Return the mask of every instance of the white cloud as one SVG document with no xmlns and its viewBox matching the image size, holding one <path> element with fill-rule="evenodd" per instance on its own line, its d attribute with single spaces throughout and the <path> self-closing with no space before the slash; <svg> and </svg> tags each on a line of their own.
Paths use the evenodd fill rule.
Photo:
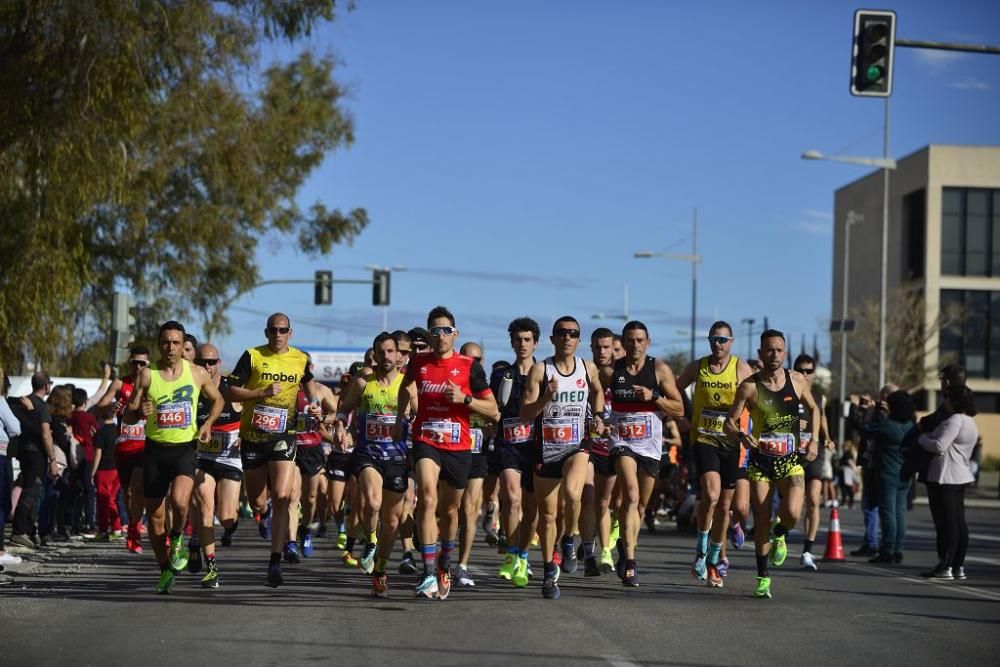
<svg viewBox="0 0 1000 667">
<path fill-rule="evenodd" d="M 801 212 L 805 217 L 814 220 L 832 222 L 833 218 L 832 212 L 815 209 L 806 209 Z"/>
<path fill-rule="evenodd" d="M 931 49 L 916 49 L 915 52 L 918 59 L 925 64 L 936 70 L 943 69 L 953 63 L 967 57 L 966 55 L 960 52 Z"/>
<path fill-rule="evenodd" d="M 832 233 L 832 224 L 829 222 L 820 222 L 813 220 L 802 220 L 792 227 L 798 231 L 817 236 L 830 236 Z"/>
<path fill-rule="evenodd" d="M 961 80 L 953 82 L 948 84 L 949 87 L 961 90 L 978 90 L 976 91 L 988 90 L 991 86 L 986 82 L 972 76 L 968 76 Z"/>
</svg>

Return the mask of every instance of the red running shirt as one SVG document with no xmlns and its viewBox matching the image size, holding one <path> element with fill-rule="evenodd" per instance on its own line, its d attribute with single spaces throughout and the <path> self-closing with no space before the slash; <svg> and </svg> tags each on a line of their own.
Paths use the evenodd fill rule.
<svg viewBox="0 0 1000 667">
<path fill-rule="evenodd" d="M 482 399 L 492 396 L 483 367 L 472 358 L 456 353 L 447 358 L 437 358 L 431 353 L 420 353 L 414 356 L 407 367 L 404 383 L 415 382 L 418 396 L 418 409 L 416 417 L 411 426 L 414 442 L 420 442 L 439 449 L 453 451 L 471 451 L 472 447 L 469 422 L 470 408 L 462 403 L 451 403 L 444 397 L 450 382 L 454 382 L 464 394 Z"/>
</svg>

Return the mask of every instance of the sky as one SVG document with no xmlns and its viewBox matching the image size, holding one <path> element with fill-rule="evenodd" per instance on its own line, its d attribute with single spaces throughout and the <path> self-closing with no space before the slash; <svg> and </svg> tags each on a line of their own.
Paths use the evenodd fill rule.
<svg viewBox="0 0 1000 667">
<path fill-rule="evenodd" d="M 505 327 L 515 316 L 533 316 L 542 328 L 541 354 L 552 350 L 546 336 L 554 319 L 567 313 L 579 319 L 586 337 L 598 325 L 620 330 L 624 319 L 593 319 L 594 314 L 622 315 L 627 285 L 630 317 L 646 322 L 651 334 L 650 354 L 689 350 L 692 264 L 686 261 L 633 258 L 635 251 L 691 254 L 694 210 L 698 219 L 697 354 L 707 354 L 706 329 L 717 318 L 734 324 L 737 354 L 747 353 L 747 318 L 758 336 L 764 319 L 787 334 L 793 351 L 817 337 L 822 358 L 827 356 L 833 265 L 833 192 L 869 172 L 864 167 L 800 159 L 807 148 L 837 155 L 882 156 L 884 101 L 852 97 L 849 88 L 854 2 L 710 2 L 639 1 L 359 2 L 301 43 L 264 45 L 261 67 L 306 47 L 337 58 L 336 78 L 351 91 L 343 104 L 355 120 L 355 144 L 330 155 L 299 192 L 299 205 L 367 209 L 371 223 L 354 243 L 315 259 L 294 250 L 294 240 L 271 235 L 258 246 L 261 279 L 311 278 L 315 269 L 333 270 L 335 279 L 370 279 L 369 265 L 406 268 L 392 274 L 389 330 L 423 325 L 428 309 L 443 303 L 455 313 L 461 341 L 481 342 L 489 362 L 511 356 Z M 889 154 L 899 159 L 930 143 L 1000 145 L 1000 56 L 896 48 Z M 236 301 L 230 312 L 233 333 L 216 341 L 228 359 L 263 341 L 264 317 L 277 309 L 292 315 L 293 345 L 366 347 L 382 327 L 383 310 L 372 306 L 369 286 L 335 285 L 333 306 L 314 306 L 312 285 L 265 286 Z M 898 12 L 897 38 L 970 43 L 1000 43 L 1000 2 L 911 0 L 884 7 Z"/>
</svg>

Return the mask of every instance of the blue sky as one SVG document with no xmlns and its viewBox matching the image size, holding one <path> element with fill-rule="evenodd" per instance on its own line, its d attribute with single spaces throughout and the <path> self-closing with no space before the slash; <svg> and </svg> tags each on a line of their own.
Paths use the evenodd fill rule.
<svg viewBox="0 0 1000 667">
<path fill-rule="evenodd" d="M 811 147 L 830 154 L 881 155 L 883 102 L 849 95 L 852 19 L 858 1 L 784 2 L 381 2 L 359 0 L 357 8 L 312 35 L 305 44 L 338 58 L 337 78 L 351 89 L 345 105 L 356 120 L 356 143 L 330 156 L 299 194 L 303 207 L 317 201 L 344 209 L 366 207 L 372 222 L 355 243 L 314 261 L 278 237 L 261 240 L 258 256 L 262 279 L 311 277 L 315 269 L 332 269 L 336 278 L 366 278 L 366 264 L 408 267 L 393 275 L 389 329 L 421 325 L 428 309 L 440 303 L 453 309 L 464 340 L 483 341 L 491 360 L 509 356 L 505 324 L 518 315 L 534 316 L 546 332 L 555 316 L 573 314 L 588 332 L 599 324 L 619 328 L 623 321 L 590 319 L 596 312 L 621 313 L 624 284 L 630 287 L 630 315 L 649 324 L 655 354 L 689 347 L 690 263 L 631 257 L 636 250 L 690 253 L 692 209 L 699 212 L 698 334 L 718 317 L 737 325 L 737 352 L 746 351 L 745 318 L 755 318 L 758 332 L 765 315 L 794 342 L 817 335 L 825 353 L 831 296 L 833 191 L 866 173 L 865 168 L 799 159 Z M 899 158 L 929 143 L 1000 144 L 1000 57 L 898 48 L 896 54 L 890 153 Z M 382 317 L 365 285 L 336 285 L 333 307 L 314 307 L 311 285 L 265 287 L 237 301 L 230 313 L 234 334 L 216 341 L 232 361 L 242 348 L 262 343 L 263 315 L 279 309 L 291 314 L 298 345 L 363 346 L 380 330 Z M 899 38 L 986 43 L 1000 36 L 1000 2 L 895 2 Z M 262 51 L 262 63 L 287 58 L 295 49 L 271 44 Z"/>
</svg>

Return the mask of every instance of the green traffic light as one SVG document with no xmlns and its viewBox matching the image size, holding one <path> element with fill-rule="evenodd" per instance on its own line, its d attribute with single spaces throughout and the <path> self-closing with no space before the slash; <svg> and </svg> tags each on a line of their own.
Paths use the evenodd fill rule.
<svg viewBox="0 0 1000 667">
<path fill-rule="evenodd" d="M 872 65 L 867 68 L 866 73 L 866 79 L 870 82 L 874 82 L 880 79 L 883 75 L 883 70 L 881 66 L 876 65 Z"/>
</svg>

